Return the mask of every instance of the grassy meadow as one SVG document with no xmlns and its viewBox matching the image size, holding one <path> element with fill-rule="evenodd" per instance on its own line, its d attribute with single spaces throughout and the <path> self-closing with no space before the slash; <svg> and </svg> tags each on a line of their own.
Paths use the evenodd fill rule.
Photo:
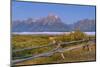
<svg viewBox="0 0 100 67">
<path fill-rule="evenodd" d="M 53 41 L 49 39 L 51 37 L 55 38 L 56 41 L 67 42 L 79 40 L 86 39 L 95 38 L 95 36 L 90 35 L 92 36 L 86 35 L 85 33 L 78 31 L 74 31 L 76 32 L 71 32 L 70 34 L 56 35 L 14 35 L 13 33 L 12 38 L 12 51 L 14 50 L 21 49 L 25 48 L 32 47 L 47 45 Z M 65 59 L 62 59 L 61 55 L 60 53 L 56 53 L 53 55 L 49 57 L 41 57 L 30 60 L 25 61 L 17 64 L 17 65 L 21 65 L 34 64 L 39 64 L 54 63 L 59 63 L 68 62 L 72 62 L 87 61 L 93 61 L 97 60 L 94 58 L 96 57 L 95 54 L 96 50 L 95 52 L 96 48 L 95 50 L 96 45 L 95 47 L 96 44 L 94 43 L 90 43 L 94 45 L 89 46 L 91 49 L 92 47 L 91 51 L 84 50 L 81 48 L 76 49 L 68 51 L 64 51 L 63 53 L 65 57 Z M 38 55 L 38 54 L 47 52 L 53 49 L 54 48 L 56 48 L 56 45 L 51 46 L 42 48 L 27 50 L 19 52 L 12 53 L 12 56 L 13 60 L 25 58 L 29 57 L 33 55 Z M 87 43 L 85 42 L 82 43 L 70 44 L 63 47 L 66 48 L 76 47 L 80 45 L 84 45 Z"/>
</svg>

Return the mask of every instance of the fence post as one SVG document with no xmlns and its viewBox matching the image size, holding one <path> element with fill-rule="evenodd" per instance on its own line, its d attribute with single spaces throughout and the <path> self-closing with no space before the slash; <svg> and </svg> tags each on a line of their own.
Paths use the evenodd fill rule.
<svg viewBox="0 0 100 67">
<path fill-rule="evenodd" d="M 63 60 L 65 59 L 65 57 L 63 53 L 64 52 L 60 52 L 60 54 Z M 58 48 L 62 48 L 61 44 L 60 43 L 62 42 L 58 42 L 58 44 L 57 42 Z"/>
<path fill-rule="evenodd" d="M 64 54 L 61 52 L 61 56 L 63 59 L 64 61 L 65 57 Z"/>
</svg>

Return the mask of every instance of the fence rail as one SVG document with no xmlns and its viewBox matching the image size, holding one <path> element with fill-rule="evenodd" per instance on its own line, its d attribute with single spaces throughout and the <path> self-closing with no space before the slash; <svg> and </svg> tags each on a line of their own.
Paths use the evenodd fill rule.
<svg viewBox="0 0 100 67">
<path fill-rule="evenodd" d="M 49 45 L 38 46 L 34 47 L 36 46 L 26 48 L 18 49 L 11 51 L 14 52 L 18 52 L 26 50 L 36 49 L 46 47 L 52 46 L 54 44 L 52 43 L 47 44 Z M 88 40 L 81 40 L 68 42 L 62 42 L 58 44 L 62 44 L 66 45 L 76 43 L 83 42 L 87 41 L 94 40 L 96 39 L 92 39 Z"/>
<path fill-rule="evenodd" d="M 54 44 L 51 43 L 50 44 L 41 46 L 34 46 L 26 48 L 13 50 L 12 52 L 18 52 L 26 50 L 37 49 L 37 48 L 48 47 Z"/>
</svg>

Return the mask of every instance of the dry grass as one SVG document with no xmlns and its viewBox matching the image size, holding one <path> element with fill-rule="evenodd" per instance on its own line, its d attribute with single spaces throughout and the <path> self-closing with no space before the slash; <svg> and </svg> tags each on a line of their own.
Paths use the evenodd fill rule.
<svg viewBox="0 0 100 67">
<path fill-rule="evenodd" d="M 95 38 L 95 36 L 89 36 L 83 33 L 78 31 L 78 32 L 73 33 L 65 35 L 52 35 L 54 36 L 50 35 L 13 35 L 12 40 L 12 46 L 13 50 L 17 49 L 21 49 L 29 47 L 36 46 L 48 45 L 48 44 L 52 42 L 49 40 L 49 37 L 55 37 L 57 41 L 67 42 L 72 41 L 80 40 L 84 39 Z M 91 46 L 88 47 L 92 48 L 91 51 L 87 51 L 86 48 L 84 51 L 81 47 L 76 49 L 75 49 L 65 52 L 67 51 L 63 52 L 63 53 L 65 57 L 65 59 L 62 59 L 61 54 L 62 53 L 56 53 L 53 55 L 49 57 L 43 57 L 37 58 L 30 60 L 25 61 L 21 63 L 16 64 L 18 65 L 22 65 L 37 64 L 41 64 L 56 63 L 60 63 L 67 62 L 65 63 L 72 62 L 87 61 L 95 61 L 96 59 L 95 52 L 96 48 L 95 50 L 95 44 L 91 43 Z M 26 50 L 21 52 L 17 52 L 12 54 L 14 59 L 14 57 L 19 57 L 23 58 L 25 56 L 30 56 L 30 55 L 32 56 L 34 54 L 38 54 L 50 51 L 51 50 L 57 46 L 56 45 L 52 46 L 43 48 L 28 50 Z M 64 48 L 68 48 L 75 47 L 82 45 L 86 45 L 86 42 L 83 43 L 71 44 L 64 46 Z"/>
<path fill-rule="evenodd" d="M 17 64 L 20 65 L 25 65 L 29 64 L 27 65 L 32 64 L 42 64 L 55 63 L 60 63 L 67 62 L 65 63 L 69 62 L 73 62 L 86 61 L 95 61 L 96 60 L 95 51 L 95 45 L 92 45 L 89 47 L 93 49 L 90 51 L 84 50 L 81 48 L 76 49 L 66 52 L 64 52 L 65 59 L 63 60 L 60 54 L 61 53 L 55 53 L 53 56 L 49 57 L 43 57 L 34 59 Z M 77 45 L 76 44 L 76 46 L 77 46 Z"/>
</svg>

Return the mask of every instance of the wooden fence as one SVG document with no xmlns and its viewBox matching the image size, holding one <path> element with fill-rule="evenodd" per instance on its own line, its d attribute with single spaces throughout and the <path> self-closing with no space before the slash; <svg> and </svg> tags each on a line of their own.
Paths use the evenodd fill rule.
<svg viewBox="0 0 100 67">
<path fill-rule="evenodd" d="M 57 47 L 45 53 L 42 53 L 37 55 L 33 55 L 27 58 L 19 59 L 14 60 L 10 61 L 12 62 L 12 65 L 16 65 L 16 64 L 24 61 L 31 60 L 35 58 L 43 57 L 47 57 L 51 56 L 56 53 L 60 53 L 58 52 L 63 53 L 65 51 L 69 51 L 75 49 L 85 46 L 86 45 L 81 45 L 76 47 L 68 48 L 60 48 L 61 45 L 65 45 L 78 43 L 87 42 L 94 42 L 95 44 L 95 39 L 91 39 L 87 40 L 81 40 L 68 42 L 60 42 L 57 46 Z M 28 50 L 42 48 L 52 46 L 55 44 L 51 43 L 50 44 L 42 46 L 34 47 L 30 47 L 16 50 L 11 51 L 14 53 L 23 51 Z M 90 45 L 92 44 L 87 44 Z"/>
</svg>

